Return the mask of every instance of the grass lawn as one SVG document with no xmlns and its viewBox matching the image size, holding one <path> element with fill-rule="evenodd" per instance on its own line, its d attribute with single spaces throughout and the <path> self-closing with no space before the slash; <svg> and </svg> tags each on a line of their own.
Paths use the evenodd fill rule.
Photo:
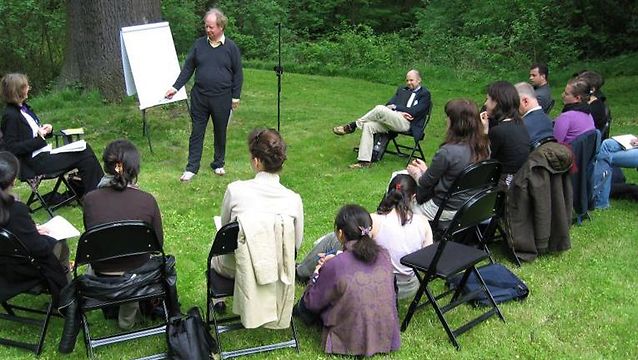
<svg viewBox="0 0 638 360">
<path fill-rule="evenodd" d="M 446 358 L 531 358 L 538 359 L 601 358 L 638 359 L 638 291 L 638 230 L 636 226 L 637 203 L 612 201 L 612 209 L 592 212 L 592 220 L 572 229 L 572 249 L 561 254 L 545 256 L 518 269 L 497 249 L 497 259 L 511 268 L 529 287 L 530 295 L 524 302 L 501 305 L 506 323 L 493 318 L 460 337 L 461 351 L 455 351 L 431 308 L 419 310 L 402 338 L 401 350 L 387 357 L 397 359 Z M 129 137 L 142 153 L 142 169 L 138 185 L 156 196 L 163 215 L 166 252 L 176 256 L 180 301 L 184 311 L 195 305 L 205 307 L 205 272 L 207 255 L 214 232 L 212 217 L 218 214 L 226 185 L 234 180 L 252 178 L 245 137 L 255 127 L 276 127 L 276 78 L 272 71 L 246 69 L 241 107 L 234 115 L 228 131 L 226 177 L 215 176 L 208 165 L 212 159 L 212 128 L 207 134 L 201 170 L 192 182 L 182 184 L 178 180 L 186 162 L 190 121 L 183 104 L 150 109 L 148 114 L 155 153 L 150 152 L 141 131 L 141 114 L 134 99 L 130 98 L 119 104 L 105 104 L 96 93 L 82 94 L 71 90 L 43 95 L 32 99 L 31 104 L 42 119 L 58 128 L 83 126 L 87 132 L 86 138 L 98 155 L 110 140 Z M 358 145 L 359 133 L 338 138 L 331 133 L 332 126 L 351 121 L 376 104 L 383 103 L 392 95 L 395 87 L 348 79 L 285 73 L 283 80 L 281 131 L 289 146 L 288 159 L 281 175 L 282 183 L 301 194 L 305 210 L 305 238 L 300 255 L 304 255 L 319 236 L 331 230 L 336 210 L 345 203 L 359 203 L 371 211 L 376 208 L 392 171 L 402 168 L 406 160 L 390 154 L 370 169 L 351 170 L 346 166 L 356 160 L 352 147 Z M 553 96 L 560 105 L 560 95 L 568 75 L 584 67 L 602 66 L 609 75 L 604 89 L 614 116 L 613 134 L 638 133 L 637 73 L 626 73 L 638 67 L 638 55 L 602 64 L 580 64 L 552 75 Z M 443 138 L 445 122 L 442 108 L 446 101 L 455 97 L 469 97 L 482 104 L 486 84 L 499 79 L 486 76 L 479 82 L 440 72 L 432 79 L 424 68 L 424 84 L 431 90 L 434 103 L 433 115 L 423 143 L 427 158 L 431 158 Z M 285 350 L 259 355 L 253 358 L 326 358 L 320 347 L 320 330 L 296 322 L 302 351 Z M 107 359 L 133 358 L 164 350 L 162 338 L 100 348 L 97 357 Z M 62 319 L 53 319 L 41 359 L 82 358 L 86 356 L 80 334 L 74 354 L 63 356 L 56 351 L 62 328 Z M 248 340 L 273 339 L 278 335 L 257 331 L 224 334 L 225 346 L 242 345 Z M 83 231 L 81 208 L 67 207 L 58 211 Z M 0 346 L 0 359 L 32 358 L 31 353 Z M 452 322 L 472 316 L 476 310 L 462 306 L 451 318 Z M 116 325 L 95 314 L 96 330 L 113 330 Z M 2 322 L 0 334 L 29 333 Z M 629 168 L 625 172 L 630 182 L 638 183 L 638 171 Z M 506 80 L 516 82 L 528 78 L 524 69 Z M 22 183 L 15 191 L 24 199 L 29 193 Z M 42 210 L 34 215 L 36 222 L 46 221 L 46 214 Z M 399 304 L 402 319 L 410 301 Z M 78 239 L 72 239 L 69 245 L 74 251 Z M 558 104 L 551 115 L 556 116 L 562 107 Z M 297 299 L 304 289 L 297 285 Z"/>
</svg>

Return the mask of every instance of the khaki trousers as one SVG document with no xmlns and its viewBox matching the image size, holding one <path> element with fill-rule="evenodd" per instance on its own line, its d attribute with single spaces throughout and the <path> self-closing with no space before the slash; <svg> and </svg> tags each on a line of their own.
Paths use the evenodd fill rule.
<svg viewBox="0 0 638 360">
<path fill-rule="evenodd" d="M 362 130 L 362 133 L 359 146 L 358 161 L 370 161 L 372 157 L 372 153 L 374 144 L 374 134 L 379 133 L 386 133 L 389 131 L 404 132 L 409 130 L 410 126 L 410 122 L 403 117 L 400 112 L 391 110 L 383 105 L 377 105 L 362 117 L 356 121 L 357 127 Z"/>
</svg>

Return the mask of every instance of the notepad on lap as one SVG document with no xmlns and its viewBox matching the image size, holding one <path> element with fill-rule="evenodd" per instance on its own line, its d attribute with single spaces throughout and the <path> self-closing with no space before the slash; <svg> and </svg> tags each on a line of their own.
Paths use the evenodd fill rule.
<svg viewBox="0 0 638 360">
<path fill-rule="evenodd" d="M 58 240 L 68 239 L 69 238 L 79 236 L 80 232 L 69 222 L 63 217 L 58 215 L 54 217 L 44 224 L 40 225 L 48 230 L 47 235 Z"/>
<path fill-rule="evenodd" d="M 633 141 L 637 137 L 631 134 L 626 134 L 624 135 L 613 136 L 612 139 L 616 140 L 625 150 L 633 149 L 637 147 L 631 144 L 632 139 Z"/>
<path fill-rule="evenodd" d="M 82 151 L 86 149 L 86 141 L 84 140 L 79 140 L 60 147 L 58 147 L 50 151 L 51 154 L 54 154 L 70 152 L 78 152 Z"/>
</svg>

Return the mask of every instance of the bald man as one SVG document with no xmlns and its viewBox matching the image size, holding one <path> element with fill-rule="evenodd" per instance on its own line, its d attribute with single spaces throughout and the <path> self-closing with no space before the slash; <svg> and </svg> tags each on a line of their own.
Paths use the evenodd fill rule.
<svg viewBox="0 0 638 360">
<path fill-rule="evenodd" d="M 429 91 L 421 85 L 421 76 L 418 70 L 412 69 L 406 75 L 406 86 L 398 88 L 394 96 L 385 105 L 378 105 L 360 118 L 351 123 L 333 128 L 333 132 L 337 135 L 343 135 L 353 133 L 357 128 L 362 129 L 362 133 L 358 153 L 358 162 L 350 165 L 352 169 L 370 167 L 374 142 L 374 133 L 386 133 L 390 131 L 401 132 L 409 131 L 415 138 L 420 139 L 423 134 L 423 123 L 431 105 L 431 96 Z"/>
<path fill-rule="evenodd" d="M 529 134 L 530 142 L 530 146 L 533 148 L 539 141 L 553 136 L 553 125 L 551 120 L 543 110 L 537 99 L 534 88 L 530 84 L 523 82 L 515 84 L 515 87 L 519 95 L 520 101 L 519 110 L 526 128 Z"/>
</svg>

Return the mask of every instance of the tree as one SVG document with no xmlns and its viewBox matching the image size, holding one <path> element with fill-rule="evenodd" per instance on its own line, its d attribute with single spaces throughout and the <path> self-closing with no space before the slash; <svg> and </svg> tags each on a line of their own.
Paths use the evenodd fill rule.
<svg viewBox="0 0 638 360">
<path fill-rule="evenodd" d="M 118 101 L 122 99 L 125 87 L 123 75 L 119 35 L 119 31 L 123 27 L 156 22 L 161 20 L 160 0 L 125 0 L 121 1 L 101 0 L 84 1 L 80 0 L 67 0 L 67 22 L 66 41 L 63 67 L 57 83 L 62 86 L 77 85 L 87 88 L 97 88 L 108 101 Z"/>
</svg>

